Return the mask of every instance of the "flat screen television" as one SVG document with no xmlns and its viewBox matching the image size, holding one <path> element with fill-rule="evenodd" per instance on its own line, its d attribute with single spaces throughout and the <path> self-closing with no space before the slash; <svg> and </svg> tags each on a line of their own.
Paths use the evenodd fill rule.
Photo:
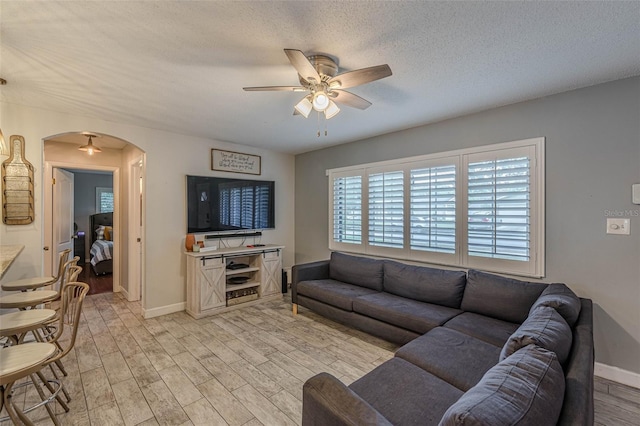
<svg viewBox="0 0 640 426">
<path fill-rule="evenodd" d="M 219 232 L 228 231 L 274 229 L 275 225 L 274 209 L 275 201 L 275 182 L 227 178 L 195 176 L 187 176 L 187 214 L 188 220 L 187 233 Z"/>
</svg>

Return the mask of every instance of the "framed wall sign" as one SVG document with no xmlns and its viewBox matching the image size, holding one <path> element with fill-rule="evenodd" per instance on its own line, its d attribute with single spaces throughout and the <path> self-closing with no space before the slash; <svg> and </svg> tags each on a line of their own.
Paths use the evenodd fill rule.
<svg viewBox="0 0 640 426">
<path fill-rule="evenodd" d="M 258 155 L 254 155 L 216 149 L 211 149 L 211 170 L 259 175 L 261 174 L 261 157 Z"/>
</svg>

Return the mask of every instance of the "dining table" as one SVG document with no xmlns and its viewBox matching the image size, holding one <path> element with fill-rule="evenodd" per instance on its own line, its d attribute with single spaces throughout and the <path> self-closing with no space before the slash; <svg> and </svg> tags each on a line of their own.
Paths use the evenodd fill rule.
<svg viewBox="0 0 640 426">
<path fill-rule="evenodd" d="M 24 245 L 0 245 L 0 279 L 3 277 L 15 260 L 25 247 Z"/>
</svg>

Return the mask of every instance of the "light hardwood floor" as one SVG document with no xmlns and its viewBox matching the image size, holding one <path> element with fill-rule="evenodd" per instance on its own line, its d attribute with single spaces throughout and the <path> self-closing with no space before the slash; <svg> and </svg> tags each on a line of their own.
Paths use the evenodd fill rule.
<svg viewBox="0 0 640 426">
<path fill-rule="evenodd" d="M 306 379 L 322 371 L 329 372 L 348 384 L 393 356 L 396 347 L 392 344 L 330 321 L 302 308 L 296 318 L 291 315 L 289 297 L 198 320 L 181 312 L 147 320 L 141 317 L 139 304 L 127 302 L 118 294 L 106 293 L 87 297 L 75 348 L 63 362 L 70 375 L 64 380 L 72 397 L 70 413 L 66 413 L 57 405 L 56 410 L 63 425 L 270 425 L 296 425 L 301 423 L 302 385 Z M 596 383 L 596 425 L 640 425 L 640 391 L 597 378 Z M 17 400 L 28 405 L 38 400 L 37 392 L 30 386 L 16 393 Z M 28 414 L 39 426 L 51 423 L 43 407 Z"/>
</svg>

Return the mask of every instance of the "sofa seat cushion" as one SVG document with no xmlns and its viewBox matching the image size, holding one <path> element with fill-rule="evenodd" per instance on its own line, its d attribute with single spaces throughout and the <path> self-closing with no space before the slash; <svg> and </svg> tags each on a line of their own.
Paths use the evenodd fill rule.
<svg viewBox="0 0 640 426">
<path fill-rule="evenodd" d="M 521 323 L 526 319 L 533 304 L 547 286 L 547 284 L 521 281 L 475 270 L 469 270 L 465 289 L 461 305 L 461 310 L 477 313 L 510 322 Z"/>
<path fill-rule="evenodd" d="M 500 355 L 500 362 L 523 347 L 533 344 L 556 353 L 560 364 L 564 364 L 569 354 L 572 343 L 572 333 L 571 329 L 565 320 L 553 307 L 541 306 L 534 310 L 518 329 L 512 334 L 505 344 Z"/>
<path fill-rule="evenodd" d="M 348 387 L 379 412 L 390 422 L 395 425 L 437 425 L 445 411 L 463 395 L 462 391 L 439 378 L 400 358 L 394 358 L 379 366 L 352 384 Z"/>
<path fill-rule="evenodd" d="M 352 256 L 337 252 L 332 252 L 329 264 L 329 274 L 330 278 L 336 280 L 355 285 L 369 288 L 373 290 L 382 291 L 383 287 L 383 266 L 384 262 L 380 260 L 356 256 Z"/>
<path fill-rule="evenodd" d="M 389 293 L 419 301 L 455 308 L 460 308 L 466 281 L 466 273 L 462 271 L 453 271 L 406 264 L 385 260 L 384 265 L 384 291 Z"/>
<path fill-rule="evenodd" d="M 325 303 L 342 309 L 348 311 L 352 311 L 352 304 L 354 299 L 361 296 L 378 293 L 374 290 L 329 279 L 324 280 L 318 280 L 302 281 L 297 284 L 297 294 L 321 301 Z"/>
<path fill-rule="evenodd" d="M 393 295 L 384 292 L 366 295 L 356 298 L 353 303 L 353 311 L 366 316 L 422 334 L 442 324 L 462 312 L 458 309 L 451 308 L 417 301 Z"/>
<path fill-rule="evenodd" d="M 488 371 L 478 384 L 467 392 L 447 410 L 440 423 L 445 426 L 476 425 L 556 425 L 562 408 L 565 388 L 565 378 L 561 367 L 554 353 L 533 345 L 521 349 Z"/>
<path fill-rule="evenodd" d="M 579 316 L 581 308 L 581 304 L 580 300 L 576 294 L 564 284 L 558 283 L 554 283 L 547 286 L 531 308 L 530 313 L 540 306 L 546 306 L 554 308 L 565 320 L 571 328 L 573 327 Z"/>
<path fill-rule="evenodd" d="M 410 342 L 399 349 L 395 355 L 417 366 L 442 379 L 465 392 L 477 384 L 488 370 L 498 363 L 500 352 L 500 348 L 455 330 L 442 327 L 437 327 L 424 335 Z"/>
<path fill-rule="evenodd" d="M 444 323 L 444 327 L 456 330 L 463 333 L 501 348 L 520 324 L 513 323 L 469 312 L 465 312 Z"/>
</svg>

